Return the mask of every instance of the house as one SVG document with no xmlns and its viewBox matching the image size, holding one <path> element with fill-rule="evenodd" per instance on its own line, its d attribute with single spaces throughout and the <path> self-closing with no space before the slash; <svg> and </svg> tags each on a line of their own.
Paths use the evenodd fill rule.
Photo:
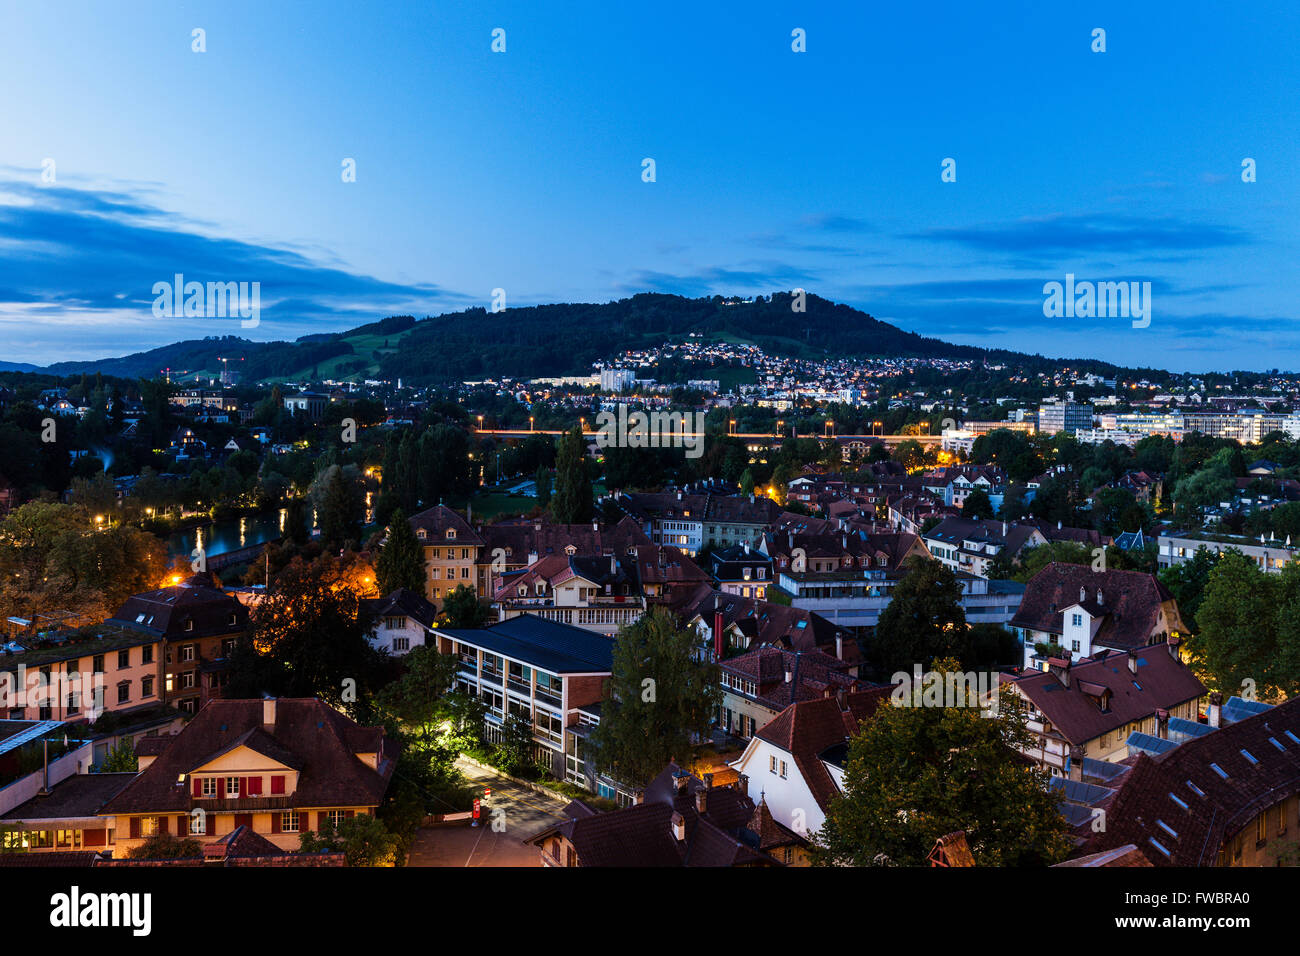
<svg viewBox="0 0 1300 956">
<path fill-rule="evenodd" d="M 502 621 L 525 613 L 586 628 L 611 636 L 622 627 L 639 619 L 646 608 L 636 577 L 636 565 L 629 557 L 612 554 L 606 556 L 550 555 L 523 569 L 501 574 L 493 597 Z"/>
<path fill-rule="evenodd" d="M 1038 765 L 1055 775 L 1068 775 L 1074 762 L 1087 758 L 1105 761 L 1121 761 L 1129 755 L 1127 742 L 1131 732 L 1158 734 L 1160 722 L 1174 718 L 1196 722 L 1207 690 L 1180 658 L 1177 640 L 1121 651 L 1103 650 L 1093 657 L 1074 662 L 1064 659 L 1052 659 L 1048 670 L 1027 672 L 1020 676 L 1000 674 L 1000 692 L 1016 694 L 1027 706 L 1027 728 L 1034 741 L 1024 752 Z"/>
<path fill-rule="evenodd" d="M 803 837 L 820 830 L 831 802 L 842 794 L 848 739 L 857 733 L 860 722 L 871 717 L 883 702 L 888 702 L 891 686 L 791 703 L 777 717 L 760 728 L 731 767 L 741 775 L 743 791 L 752 795 L 757 789 L 760 801 L 766 804 L 775 820 Z"/>
<path fill-rule="evenodd" d="M 1154 866 L 1266 866 L 1295 865 L 1300 847 L 1300 697 L 1273 707 L 1257 706 L 1258 711 L 1230 724 L 1179 742 L 1155 756 L 1143 751 L 1134 755 L 1131 769 L 1108 813 L 1106 829 L 1094 835 L 1085 850 L 1095 854 L 1133 845 Z"/>
<path fill-rule="evenodd" d="M 284 408 L 295 417 L 304 415 L 312 421 L 318 421 L 323 417 L 325 410 L 329 403 L 328 395 L 321 393 L 309 391 L 304 391 L 283 397 Z"/>
<path fill-rule="evenodd" d="M 699 633 L 701 653 L 721 661 L 734 651 L 742 651 L 766 645 L 798 652 L 818 650 L 850 665 L 854 674 L 862 653 L 852 632 L 834 625 L 816 613 L 788 605 L 736 597 L 702 585 L 684 607 L 678 616 Z"/>
<path fill-rule="evenodd" d="M 703 781 L 672 764 L 646 787 L 635 805 L 601 813 L 582 801 L 572 801 L 563 812 L 564 819 L 526 840 L 539 847 L 544 867 L 743 867 L 782 865 L 783 861 L 760 848 L 764 835 L 748 829 L 756 809 L 753 801 L 738 788 L 730 786 L 714 787 L 709 774 Z M 773 828 L 767 828 L 768 845 L 779 851 L 794 844 Z"/>
<path fill-rule="evenodd" d="M 396 751 L 379 727 L 362 727 L 318 699 L 267 699 L 211 700 L 175 736 L 155 738 L 156 747 L 141 747 L 140 773 L 97 813 L 115 826 L 117 850 L 126 853 L 157 832 L 192 837 L 207 845 L 242 826 L 284 850 L 297 850 L 301 832 L 337 824 L 357 814 L 373 814 L 381 804 L 394 771 Z"/>
<path fill-rule="evenodd" d="M 527 567 L 548 556 L 559 554 L 582 556 L 632 554 L 631 547 L 638 545 L 650 545 L 650 539 L 633 518 L 626 516 L 612 525 L 594 521 L 589 524 L 557 524 L 541 518 L 507 520 L 488 525 L 479 525 L 474 529 L 484 541 L 477 573 L 481 597 L 490 598 L 493 593 L 495 576 Z"/>
<path fill-rule="evenodd" d="M 89 850 L 112 852 L 116 841 L 113 821 L 100 816 L 100 810 L 136 777 L 136 773 L 76 773 L 39 793 L 0 816 L 0 832 L 5 844 L 4 849 L 34 852 L 66 853 Z"/>
<path fill-rule="evenodd" d="M 414 648 L 426 644 L 436 625 L 437 612 L 433 605 L 417 594 L 405 588 L 400 588 L 385 597 L 361 600 L 361 613 L 370 623 L 367 638 L 372 647 L 393 656 L 404 655 Z"/>
<path fill-rule="evenodd" d="M 721 549 L 748 542 L 754 547 L 762 534 L 781 512 L 780 507 L 772 499 L 753 496 L 736 496 L 717 493 L 706 485 L 693 490 L 689 487 L 674 492 L 632 493 L 614 496 L 613 504 L 635 519 L 652 542 L 680 547 L 687 555 L 695 556 L 707 545 Z"/>
<path fill-rule="evenodd" d="M 426 568 L 426 599 L 441 611 L 444 598 L 459 586 L 467 586 L 483 597 L 476 569 L 481 562 L 481 553 L 485 545 L 484 539 L 454 510 L 440 504 L 412 516 L 409 521 L 417 539 L 424 552 Z"/>
<path fill-rule="evenodd" d="M 1094 571 L 1090 566 L 1054 562 L 1047 565 L 1027 583 L 1018 609 L 1010 622 L 1010 629 L 1022 640 L 1025 656 L 1024 667 L 1044 669 L 1049 656 L 1069 660 L 1089 657 L 1102 648 L 1124 651 L 1145 647 L 1188 632 L 1172 594 L 1153 575 L 1143 572 L 1119 570 Z"/>
<path fill-rule="evenodd" d="M 10 720 L 74 721 L 93 720 L 105 712 L 124 713 L 154 706 L 162 701 L 161 678 L 162 643 L 159 636 L 108 624 L 58 636 L 60 640 L 43 644 L 14 642 L 0 660 L 0 704 L 4 704 L 3 716 Z"/>
<path fill-rule="evenodd" d="M 238 640 L 248 632 L 249 614 L 247 606 L 217 587 L 211 575 L 197 574 L 179 583 L 132 596 L 106 623 L 151 637 L 161 642 L 162 672 L 162 701 L 187 714 L 195 713 L 210 700 L 221 696 L 228 681 L 227 662 Z"/>
<path fill-rule="evenodd" d="M 555 776 L 590 788 L 594 785 L 595 771 L 586 766 L 581 753 L 582 725 L 599 724 L 599 708 L 612 672 L 613 641 L 590 630 L 524 613 L 481 629 L 440 628 L 433 634 L 439 653 L 454 654 L 460 659 L 455 688 L 482 701 L 486 707 L 485 732 L 489 741 L 499 741 L 507 715 L 519 716 L 532 726 L 536 759 L 546 761 Z"/>
<path fill-rule="evenodd" d="M 816 649 L 799 652 L 769 645 L 762 645 L 747 652 L 720 661 L 723 699 L 719 707 L 719 727 L 728 734 L 747 740 L 762 726 L 766 725 L 791 703 L 828 696 L 847 691 L 864 690 L 872 686 L 849 673 L 850 665 Z"/>
<path fill-rule="evenodd" d="M 712 553 L 710 559 L 710 572 L 719 591 L 747 598 L 765 599 L 772 580 L 772 562 L 766 555 L 744 544 Z"/>
<path fill-rule="evenodd" d="M 990 519 L 975 520 L 959 518 L 947 518 L 922 535 L 926 547 L 934 558 L 953 570 L 967 572 L 980 577 L 988 577 L 989 566 L 1000 556 L 1013 560 L 1026 549 L 1046 544 L 1049 540 L 1039 528 L 1029 523 L 1011 523 Z"/>
</svg>

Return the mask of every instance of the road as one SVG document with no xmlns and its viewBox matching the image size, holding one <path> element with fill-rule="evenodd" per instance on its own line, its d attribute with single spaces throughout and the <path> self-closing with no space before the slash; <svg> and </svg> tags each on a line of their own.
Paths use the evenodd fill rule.
<svg viewBox="0 0 1300 956">
<path fill-rule="evenodd" d="M 463 760 L 456 765 L 477 787 L 491 786 L 492 796 L 483 809 L 479 827 L 459 826 L 421 829 L 417 832 L 407 865 L 435 867 L 467 866 L 480 867 L 541 867 L 539 847 L 523 844 L 522 840 L 563 818 L 561 812 L 568 800 L 538 793 L 498 777 Z"/>
</svg>

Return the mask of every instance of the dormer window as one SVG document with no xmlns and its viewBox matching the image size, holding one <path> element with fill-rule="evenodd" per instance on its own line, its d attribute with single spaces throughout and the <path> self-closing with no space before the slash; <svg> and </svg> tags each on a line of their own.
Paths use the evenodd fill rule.
<svg viewBox="0 0 1300 956">
<path fill-rule="evenodd" d="M 417 530 L 416 535 L 418 539 L 423 540 L 427 539 L 427 532 L 425 528 L 421 528 Z"/>
<path fill-rule="evenodd" d="M 446 530 L 446 539 L 456 539 L 456 531 L 453 527 Z"/>
</svg>

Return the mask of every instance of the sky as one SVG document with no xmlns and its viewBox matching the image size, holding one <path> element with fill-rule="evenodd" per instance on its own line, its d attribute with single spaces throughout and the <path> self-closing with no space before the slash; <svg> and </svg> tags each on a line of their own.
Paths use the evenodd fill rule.
<svg viewBox="0 0 1300 956">
<path fill-rule="evenodd" d="M 491 303 L 501 288 L 507 305 L 614 300 L 641 292 L 742 295 L 803 288 L 909 330 L 965 344 L 1184 371 L 1300 368 L 1300 319 L 1295 291 L 1300 215 L 1300 4 L 1195 2 L 1052 4 L 673 3 L 209 2 L 0 3 L 0 361 L 38 363 L 119 355 L 211 334 L 274 340 L 345 329 L 393 314 L 433 315 Z M 180 273 L 187 281 L 260 282 L 260 320 L 155 316 L 153 286 Z M 1045 283 L 1076 281 L 1151 283 L 1150 325 L 1137 329 L 1128 317 L 1045 316 Z M 955 182 L 942 179 L 944 160 L 955 160 Z M 1254 160 L 1255 182 L 1242 181 L 1244 160 Z M 493 30 L 504 30 L 504 52 L 493 51 Z"/>
</svg>

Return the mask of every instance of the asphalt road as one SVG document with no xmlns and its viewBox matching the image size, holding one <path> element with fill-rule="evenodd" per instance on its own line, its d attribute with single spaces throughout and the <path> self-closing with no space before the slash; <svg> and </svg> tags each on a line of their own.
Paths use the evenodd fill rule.
<svg viewBox="0 0 1300 956">
<path fill-rule="evenodd" d="M 562 818 L 561 811 L 568 801 L 526 789 L 462 761 L 457 764 L 467 778 L 480 787 L 490 786 L 493 794 L 482 809 L 479 827 L 461 826 L 420 829 L 417 833 L 407 865 L 437 867 L 462 866 L 489 867 L 541 867 L 540 848 L 523 844 L 523 840 Z"/>
</svg>

